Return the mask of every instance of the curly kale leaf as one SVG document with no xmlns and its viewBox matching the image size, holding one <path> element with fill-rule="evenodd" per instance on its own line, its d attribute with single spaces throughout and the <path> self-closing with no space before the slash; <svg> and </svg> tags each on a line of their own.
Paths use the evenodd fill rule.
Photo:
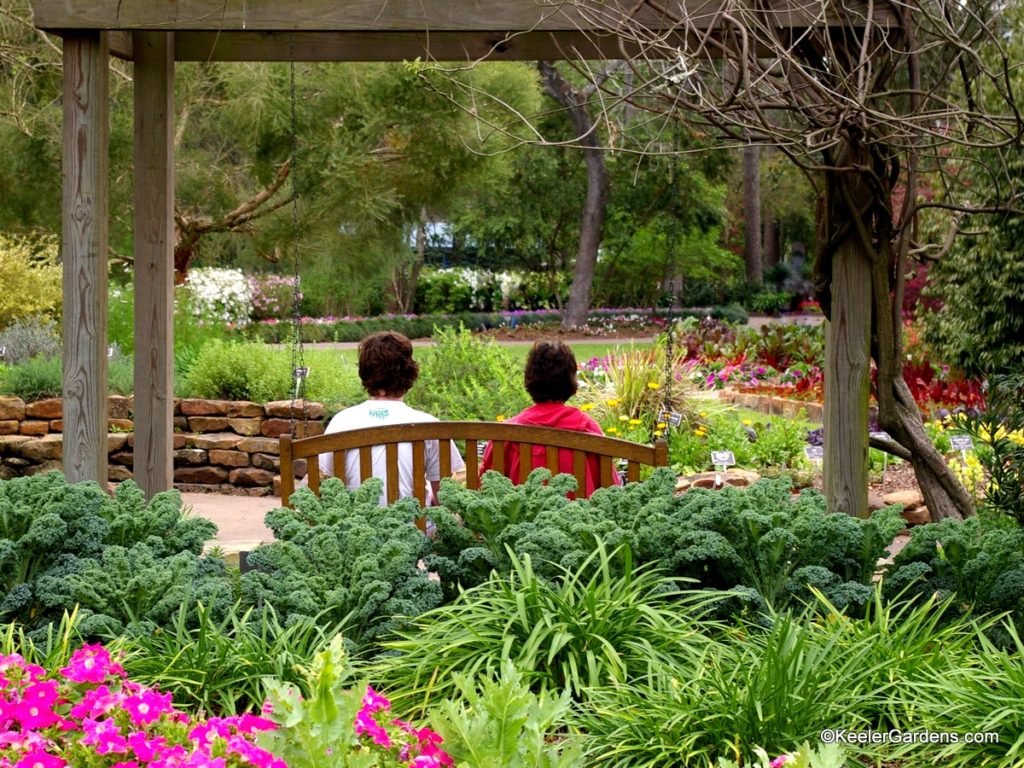
<svg viewBox="0 0 1024 768">
<path fill-rule="evenodd" d="M 872 599 L 875 592 L 870 585 L 854 581 L 847 581 L 837 574 L 821 566 L 808 566 L 795 570 L 786 588 L 796 600 L 812 606 L 817 602 L 812 590 L 819 592 L 839 611 L 849 611 L 860 614 Z"/>
<path fill-rule="evenodd" d="M 146 502 L 143 492 L 133 481 L 126 481 L 118 485 L 113 497 L 105 507 L 104 512 L 110 524 L 110 533 L 105 543 L 129 547 L 138 542 L 146 541 L 154 551 L 165 557 L 184 550 L 199 556 L 204 546 L 216 535 L 216 525 L 204 518 L 185 515 L 180 492 L 172 490 L 156 494 L 150 501 Z"/>
<path fill-rule="evenodd" d="M 250 552 L 248 563 L 253 569 L 242 577 L 242 596 L 250 605 L 271 605 L 286 624 L 304 617 L 321 617 L 321 621 L 335 622 L 347 619 L 347 635 L 358 643 L 370 643 L 381 633 L 401 624 L 404 617 L 412 617 L 441 603 L 442 587 L 420 564 L 430 555 L 430 542 L 411 522 L 421 513 L 415 500 L 404 499 L 384 509 L 377 505 L 381 484 L 371 479 L 355 491 L 348 491 L 340 482 L 326 483 L 322 497 L 298 493 L 293 498 L 295 510 L 274 510 L 266 519 L 281 539 Z"/>
<path fill-rule="evenodd" d="M 38 579 L 38 598 L 51 615 L 57 615 L 77 604 L 83 621 L 80 631 L 89 637 L 98 634 L 120 634 L 131 621 L 148 622 L 155 626 L 166 626 L 181 607 L 200 601 L 216 610 L 224 611 L 234 600 L 232 584 L 222 560 L 198 557 L 193 553 L 185 551 L 166 557 L 152 549 L 147 543 L 138 542 L 131 547 L 109 546 L 98 559 L 67 558 L 61 573 L 51 572 Z"/>
<path fill-rule="evenodd" d="M 890 596 L 903 592 L 910 595 L 955 594 L 960 605 L 975 612 L 1014 611 L 1014 622 L 1020 626 L 1024 621 L 1024 530 L 973 517 L 961 522 L 951 519 L 914 528 L 909 541 L 887 570 L 885 581 L 885 593 Z"/>
</svg>

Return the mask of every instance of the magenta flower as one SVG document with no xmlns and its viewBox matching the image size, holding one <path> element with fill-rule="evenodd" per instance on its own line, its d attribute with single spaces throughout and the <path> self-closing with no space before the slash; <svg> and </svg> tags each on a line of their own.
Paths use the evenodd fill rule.
<svg viewBox="0 0 1024 768">
<path fill-rule="evenodd" d="M 374 719 L 372 713 L 364 706 L 357 715 L 354 725 L 354 729 L 357 735 L 367 734 L 377 744 L 386 748 L 390 748 L 391 744 L 390 737 L 385 728 Z"/>
<path fill-rule="evenodd" d="M 82 648 L 75 651 L 72 655 L 67 666 L 59 671 L 71 682 L 82 683 L 101 683 L 106 679 L 107 675 L 124 676 L 124 671 L 122 667 L 112 661 L 108 650 L 99 644 L 85 644 Z"/>
<path fill-rule="evenodd" d="M 159 735 L 151 738 L 144 732 L 139 731 L 128 734 L 127 738 L 128 746 L 138 759 L 144 762 L 152 762 L 157 758 L 166 745 L 166 738 Z"/>
<path fill-rule="evenodd" d="M 23 690 L 21 700 L 15 706 L 12 713 L 14 718 L 19 721 L 24 729 L 33 730 L 48 727 L 58 722 L 60 717 L 52 710 L 58 699 L 58 686 L 55 680 L 32 682 Z"/>
<path fill-rule="evenodd" d="M 160 694 L 150 689 L 145 689 L 139 693 L 125 698 L 122 703 L 123 707 L 129 714 L 134 725 L 139 726 L 145 725 L 159 720 L 162 714 L 172 712 L 172 694 Z"/>
<path fill-rule="evenodd" d="M 239 733 L 247 734 L 259 731 L 273 730 L 278 727 L 274 722 L 265 718 L 247 713 L 243 714 L 230 719 Z M 264 709 L 269 705 L 264 704 Z"/>
<path fill-rule="evenodd" d="M 102 685 L 84 692 L 81 700 L 73 705 L 70 712 L 71 717 L 79 719 L 86 717 L 98 718 L 108 713 L 120 703 L 121 695 L 112 693 L 106 685 Z"/>
<path fill-rule="evenodd" d="M 119 727 L 112 719 L 96 720 L 86 717 L 82 722 L 82 730 L 84 735 L 79 743 L 89 746 L 95 746 L 97 754 L 121 753 L 128 751 L 128 743 L 126 738 L 122 735 Z"/>
<path fill-rule="evenodd" d="M 66 761 L 59 757 L 50 754 L 42 750 L 33 750 L 22 757 L 18 762 L 14 764 L 15 768 L 62 768 L 67 765 Z"/>
<path fill-rule="evenodd" d="M 227 743 L 227 748 L 229 752 L 237 754 L 249 763 L 257 768 L 288 768 L 283 760 L 275 758 L 273 754 L 253 744 L 240 736 L 232 736 Z"/>
<path fill-rule="evenodd" d="M 371 686 L 367 686 L 367 689 L 362 701 L 364 709 L 374 712 L 390 708 L 390 703 L 387 698 L 375 692 Z"/>
</svg>

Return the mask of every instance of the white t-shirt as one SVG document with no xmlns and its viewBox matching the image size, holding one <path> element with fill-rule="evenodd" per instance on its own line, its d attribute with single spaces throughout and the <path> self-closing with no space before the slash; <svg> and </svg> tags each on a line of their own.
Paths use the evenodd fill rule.
<svg viewBox="0 0 1024 768">
<path fill-rule="evenodd" d="M 410 407 L 400 400 L 380 400 L 370 399 L 337 413 L 328 424 L 325 434 L 376 426 L 439 421 L 436 417 Z M 399 497 L 413 496 L 412 459 L 412 446 L 408 443 L 399 443 L 398 448 L 399 480 Z M 440 466 L 438 448 L 438 441 L 427 441 L 425 445 L 425 478 L 427 482 L 428 504 L 432 503 L 429 483 L 440 480 Z M 347 488 L 354 490 L 361 484 L 359 454 L 357 450 L 348 450 L 346 457 L 345 475 Z M 372 476 L 382 479 L 386 490 L 387 482 L 385 446 L 373 446 L 372 451 Z M 321 454 L 319 460 L 320 470 L 324 477 L 335 476 L 333 454 Z M 453 472 L 464 468 L 464 462 L 455 444 L 448 440 L 451 456 L 451 467 Z M 386 492 L 380 497 L 380 505 L 386 505 Z"/>
</svg>

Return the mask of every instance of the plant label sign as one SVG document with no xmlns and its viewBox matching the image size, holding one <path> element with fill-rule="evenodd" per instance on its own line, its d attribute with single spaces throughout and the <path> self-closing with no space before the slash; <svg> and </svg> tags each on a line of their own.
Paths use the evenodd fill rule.
<svg viewBox="0 0 1024 768">
<path fill-rule="evenodd" d="M 819 445 L 808 445 L 804 447 L 804 452 L 806 459 L 813 461 L 822 461 L 824 457 L 824 447 Z"/>
<path fill-rule="evenodd" d="M 304 380 L 308 378 L 309 372 L 309 366 L 303 366 L 294 368 L 293 373 L 293 378 L 297 380 Z"/>
<path fill-rule="evenodd" d="M 951 435 L 950 438 L 951 447 L 955 450 L 960 451 L 969 451 L 974 449 L 973 441 L 970 435 Z"/>
<path fill-rule="evenodd" d="M 734 453 L 731 451 L 723 450 L 721 451 L 712 451 L 711 454 L 712 464 L 717 467 L 728 467 L 736 464 Z"/>
<path fill-rule="evenodd" d="M 682 414 L 674 411 L 663 410 L 659 413 L 658 420 L 672 427 L 677 427 L 681 425 L 682 421 Z"/>
</svg>

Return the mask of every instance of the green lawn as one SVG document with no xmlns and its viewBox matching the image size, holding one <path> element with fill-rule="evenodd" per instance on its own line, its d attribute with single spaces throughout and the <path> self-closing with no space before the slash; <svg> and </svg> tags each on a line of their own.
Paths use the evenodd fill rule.
<svg viewBox="0 0 1024 768">
<path fill-rule="evenodd" d="M 638 348 L 648 348 L 652 346 L 652 342 L 632 342 L 628 339 L 611 339 L 604 341 L 570 342 L 578 363 L 582 364 L 593 358 L 603 358 L 616 349 L 628 349 L 631 343 Z M 524 364 L 531 345 L 527 343 L 503 343 L 502 346 L 506 347 L 512 355 L 520 364 Z M 337 349 L 338 354 L 354 365 L 358 362 L 357 349 Z M 430 348 L 425 346 L 417 346 L 414 353 L 415 357 L 421 361 L 430 355 Z"/>
</svg>

